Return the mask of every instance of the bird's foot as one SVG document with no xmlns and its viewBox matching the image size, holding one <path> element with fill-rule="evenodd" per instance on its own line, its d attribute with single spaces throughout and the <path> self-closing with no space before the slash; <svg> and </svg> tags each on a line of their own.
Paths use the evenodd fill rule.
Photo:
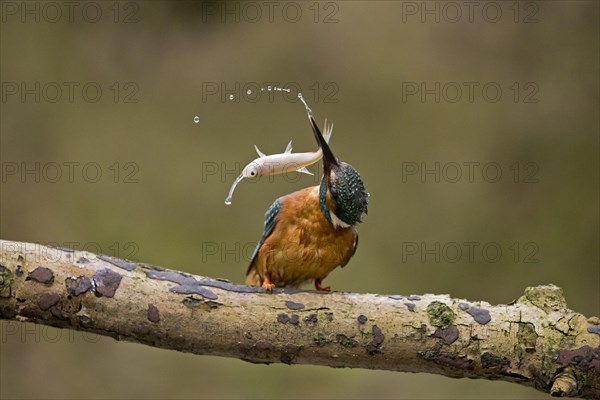
<svg viewBox="0 0 600 400">
<path fill-rule="evenodd" d="M 275 284 L 271 283 L 269 279 L 267 278 L 265 278 L 262 284 L 262 287 L 266 292 L 271 293 L 273 288 L 275 288 Z"/>
<path fill-rule="evenodd" d="M 321 291 L 325 291 L 329 292 L 331 291 L 331 287 L 330 286 L 324 287 L 321 286 L 322 281 L 320 279 L 316 279 L 318 280 L 315 280 L 315 286 L 316 290 Z"/>
</svg>

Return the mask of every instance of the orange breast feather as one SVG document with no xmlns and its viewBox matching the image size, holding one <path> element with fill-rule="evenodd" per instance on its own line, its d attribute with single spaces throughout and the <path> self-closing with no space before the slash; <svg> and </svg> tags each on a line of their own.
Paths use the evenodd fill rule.
<svg viewBox="0 0 600 400">
<path fill-rule="evenodd" d="M 262 280 L 267 278 L 277 286 L 296 286 L 306 281 L 322 280 L 336 267 L 345 265 L 353 255 L 357 236 L 355 228 L 334 228 L 331 223 L 327 221 L 319 207 L 319 186 L 303 189 L 282 198 L 281 207 L 275 229 L 260 248 L 253 266 Z M 328 204 L 331 208 L 331 201 L 328 197 Z"/>
</svg>

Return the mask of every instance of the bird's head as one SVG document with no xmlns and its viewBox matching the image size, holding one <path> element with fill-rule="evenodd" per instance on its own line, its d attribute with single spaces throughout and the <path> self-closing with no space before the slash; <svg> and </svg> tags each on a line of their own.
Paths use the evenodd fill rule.
<svg viewBox="0 0 600 400">
<path fill-rule="evenodd" d="M 310 117 L 312 129 L 318 144 L 323 152 L 324 174 L 321 182 L 320 193 L 320 203 L 321 209 L 327 219 L 335 226 L 347 227 L 358 224 L 361 220 L 363 215 L 368 213 L 368 203 L 369 195 L 359 174 L 354 167 L 344 162 L 339 161 L 334 155 L 312 117 Z M 328 208 L 326 199 L 327 193 L 329 191 L 335 210 Z"/>
</svg>

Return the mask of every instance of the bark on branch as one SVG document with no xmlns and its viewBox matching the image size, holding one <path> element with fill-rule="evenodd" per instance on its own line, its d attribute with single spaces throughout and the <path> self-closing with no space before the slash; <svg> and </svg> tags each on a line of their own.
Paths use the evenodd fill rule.
<svg viewBox="0 0 600 400">
<path fill-rule="evenodd" d="M 473 302 L 440 295 L 409 296 L 282 290 L 269 294 L 260 289 L 81 251 L 55 248 L 36 244 L 0 240 L 0 318 L 36 323 L 91 332 L 157 347 L 193 353 L 233 357 L 256 363 L 304 364 L 434 373 L 452 377 L 464 377 L 502 380 L 527 385 L 558 396 L 600 398 L 600 320 L 596 317 L 587 318 L 568 309 L 560 288 L 552 285 L 527 288 L 523 296 L 511 304 L 494 306 L 482 301 Z"/>
</svg>

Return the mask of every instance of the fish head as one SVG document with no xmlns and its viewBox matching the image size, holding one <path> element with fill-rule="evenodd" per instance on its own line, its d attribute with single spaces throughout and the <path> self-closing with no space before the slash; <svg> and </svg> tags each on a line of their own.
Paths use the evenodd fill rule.
<svg viewBox="0 0 600 400">
<path fill-rule="evenodd" d="M 244 167 L 242 174 L 243 178 L 249 179 L 256 178 L 261 175 L 262 168 L 261 167 L 261 163 L 258 162 L 258 160 L 254 160 Z"/>
</svg>

